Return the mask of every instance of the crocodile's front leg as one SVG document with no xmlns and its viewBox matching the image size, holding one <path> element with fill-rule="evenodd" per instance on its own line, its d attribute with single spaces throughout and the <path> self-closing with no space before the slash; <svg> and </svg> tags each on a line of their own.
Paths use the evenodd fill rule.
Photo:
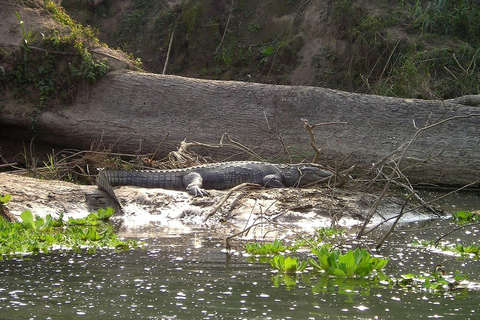
<svg viewBox="0 0 480 320">
<path fill-rule="evenodd" d="M 285 186 L 283 183 L 283 177 L 279 174 L 268 174 L 270 175 L 266 175 L 263 179 L 263 183 L 265 187 L 274 188 L 284 188 Z"/>
<path fill-rule="evenodd" d="M 208 191 L 202 188 L 203 186 L 203 181 L 202 177 L 199 173 L 193 172 L 191 172 L 184 176 L 182 179 L 183 184 L 188 192 L 196 197 L 200 197 L 209 195 Z"/>
</svg>

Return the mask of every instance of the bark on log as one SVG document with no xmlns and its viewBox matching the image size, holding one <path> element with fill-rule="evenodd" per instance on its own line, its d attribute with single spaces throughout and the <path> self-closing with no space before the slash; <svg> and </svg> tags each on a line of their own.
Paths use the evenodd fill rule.
<svg viewBox="0 0 480 320">
<path fill-rule="evenodd" d="M 153 152 L 161 141 L 167 137 L 161 148 L 164 154 L 172 150 L 184 139 L 216 144 L 224 132 L 228 132 L 231 137 L 261 153 L 266 158 L 286 159 L 278 134 L 296 160 L 313 156 L 308 133 L 303 128 L 301 118 L 306 118 L 313 124 L 321 122 L 349 122 L 345 124 L 318 127 L 315 132 L 317 141 L 323 152 L 321 160 L 334 165 L 349 155 L 343 166 L 357 165 L 357 169 L 367 169 L 411 139 L 418 129 L 446 118 L 476 114 L 476 116 L 448 121 L 425 132 L 410 148 L 403 166 L 404 173 L 414 183 L 464 184 L 480 179 L 480 108 L 448 102 L 404 99 L 350 93 L 315 87 L 294 87 L 235 82 L 202 80 L 121 70 L 110 73 L 88 91 L 83 93 L 73 105 L 41 113 L 36 124 L 37 136 L 36 140 L 72 148 L 89 148 L 92 141 L 102 141 L 108 145 L 114 145 L 114 150 L 127 153 Z M 0 125 L 9 127 L 14 132 L 25 131 L 31 124 L 32 108 L 14 103 L 5 103 L 0 108 Z M 233 151 L 225 148 L 223 154 Z"/>
</svg>

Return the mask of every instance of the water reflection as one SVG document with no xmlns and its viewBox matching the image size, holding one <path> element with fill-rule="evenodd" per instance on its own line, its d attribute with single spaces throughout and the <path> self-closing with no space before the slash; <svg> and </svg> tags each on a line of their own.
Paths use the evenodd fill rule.
<svg viewBox="0 0 480 320">
<path fill-rule="evenodd" d="M 0 261 L 0 319 L 97 319 L 101 317 L 123 319 L 283 319 L 364 318 L 397 319 L 408 316 L 417 318 L 441 316 L 447 318 L 474 318 L 480 311 L 477 301 L 480 297 L 479 291 L 470 291 L 461 294 L 449 295 L 391 287 L 382 283 L 380 278 L 355 280 L 351 279 L 337 279 L 319 275 L 298 274 L 292 277 L 272 272 L 269 264 L 250 263 L 241 255 L 226 256 L 223 250 L 224 243 L 220 240 L 204 237 L 200 245 L 192 246 L 193 235 L 187 235 L 183 237 L 150 239 L 147 249 L 117 253 L 103 252 L 92 255 L 77 253 L 54 253 L 10 260 Z M 382 254 L 393 258 L 384 272 L 394 275 L 428 269 L 432 266 L 441 263 L 449 270 L 461 269 L 474 280 L 479 278 L 479 261 L 467 259 L 460 262 L 450 256 L 410 247 L 406 245 L 412 239 L 437 233 L 439 229 L 425 229 L 421 232 L 400 231 L 390 239 Z M 478 232 L 471 232 L 472 239 L 478 238 Z M 432 224 L 431 228 L 450 227 Z"/>
</svg>

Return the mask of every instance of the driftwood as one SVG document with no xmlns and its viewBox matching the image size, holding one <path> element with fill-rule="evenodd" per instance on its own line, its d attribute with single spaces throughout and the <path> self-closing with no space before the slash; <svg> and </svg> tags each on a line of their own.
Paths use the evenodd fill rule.
<svg viewBox="0 0 480 320">
<path fill-rule="evenodd" d="M 302 118 L 314 123 L 339 122 L 339 125 L 323 126 L 315 132 L 317 142 L 323 149 L 319 160 L 334 166 L 350 155 L 343 163 L 344 168 L 356 164 L 356 170 L 367 170 L 388 155 L 401 154 L 400 146 L 410 140 L 418 129 L 448 118 L 457 117 L 427 131 L 411 145 L 404 157 L 401 170 L 414 183 L 464 184 L 480 179 L 480 111 L 478 107 L 443 102 L 392 98 L 343 92 L 323 88 L 279 86 L 236 82 L 202 80 L 121 70 L 110 73 L 88 91 L 83 93 L 73 105 L 44 111 L 36 120 L 36 141 L 74 148 L 88 148 L 93 141 L 100 141 L 117 151 L 129 153 L 153 152 L 164 138 L 163 155 L 185 139 L 208 143 L 217 143 L 224 132 L 228 132 L 235 140 L 247 145 L 267 159 L 273 157 L 278 162 L 288 158 L 283 150 L 285 145 L 294 161 L 313 156 L 309 135 L 303 128 Z M 32 137 L 25 134 L 31 124 L 32 106 L 8 103 L 0 107 L 0 121 L 4 134 L 16 137 L 23 133 L 25 141 Z M 231 154 L 232 149 L 214 150 L 219 155 Z"/>
</svg>

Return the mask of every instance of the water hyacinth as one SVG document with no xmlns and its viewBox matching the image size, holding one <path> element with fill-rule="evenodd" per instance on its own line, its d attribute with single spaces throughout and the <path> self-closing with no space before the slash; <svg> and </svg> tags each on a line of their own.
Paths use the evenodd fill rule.
<svg viewBox="0 0 480 320">
<path fill-rule="evenodd" d="M 138 243 L 132 240 L 124 240 L 118 239 L 110 223 L 104 223 L 115 211 L 110 208 L 105 210 L 101 209 L 82 219 L 74 219 L 70 218 L 66 221 L 63 220 L 63 213 L 56 219 L 49 215 L 44 218 L 36 217 L 29 211 L 24 211 L 21 215 L 22 222 L 8 222 L 0 217 L 0 259 L 17 255 L 44 253 L 61 248 L 63 250 L 79 250 L 83 248 L 87 248 L 91 251 L 96 249 L 113 248 L 118 250 L 122 250 L 137 247 Z"/>
<path fill-rule="evenodd" d="M 387 264 L 389 260 L 375 257 L 371 257 L 370 253 L 364 249 L 349 250 L 346 254 L 342 254 L 339 250 L 330 250 L 326 245 L 319 248 L 313 248 L 312 251 L 316 256 L 318 260 L 311 258 L 308 259 L 309 263 L 314 269 L 324 271 L 330 275 L 338 277 L 344 277 L 348 278 L 357 276 L 364 277 L 370 274 L 374 270 L 378 271 L 384 268 Z"/>
</svg>

